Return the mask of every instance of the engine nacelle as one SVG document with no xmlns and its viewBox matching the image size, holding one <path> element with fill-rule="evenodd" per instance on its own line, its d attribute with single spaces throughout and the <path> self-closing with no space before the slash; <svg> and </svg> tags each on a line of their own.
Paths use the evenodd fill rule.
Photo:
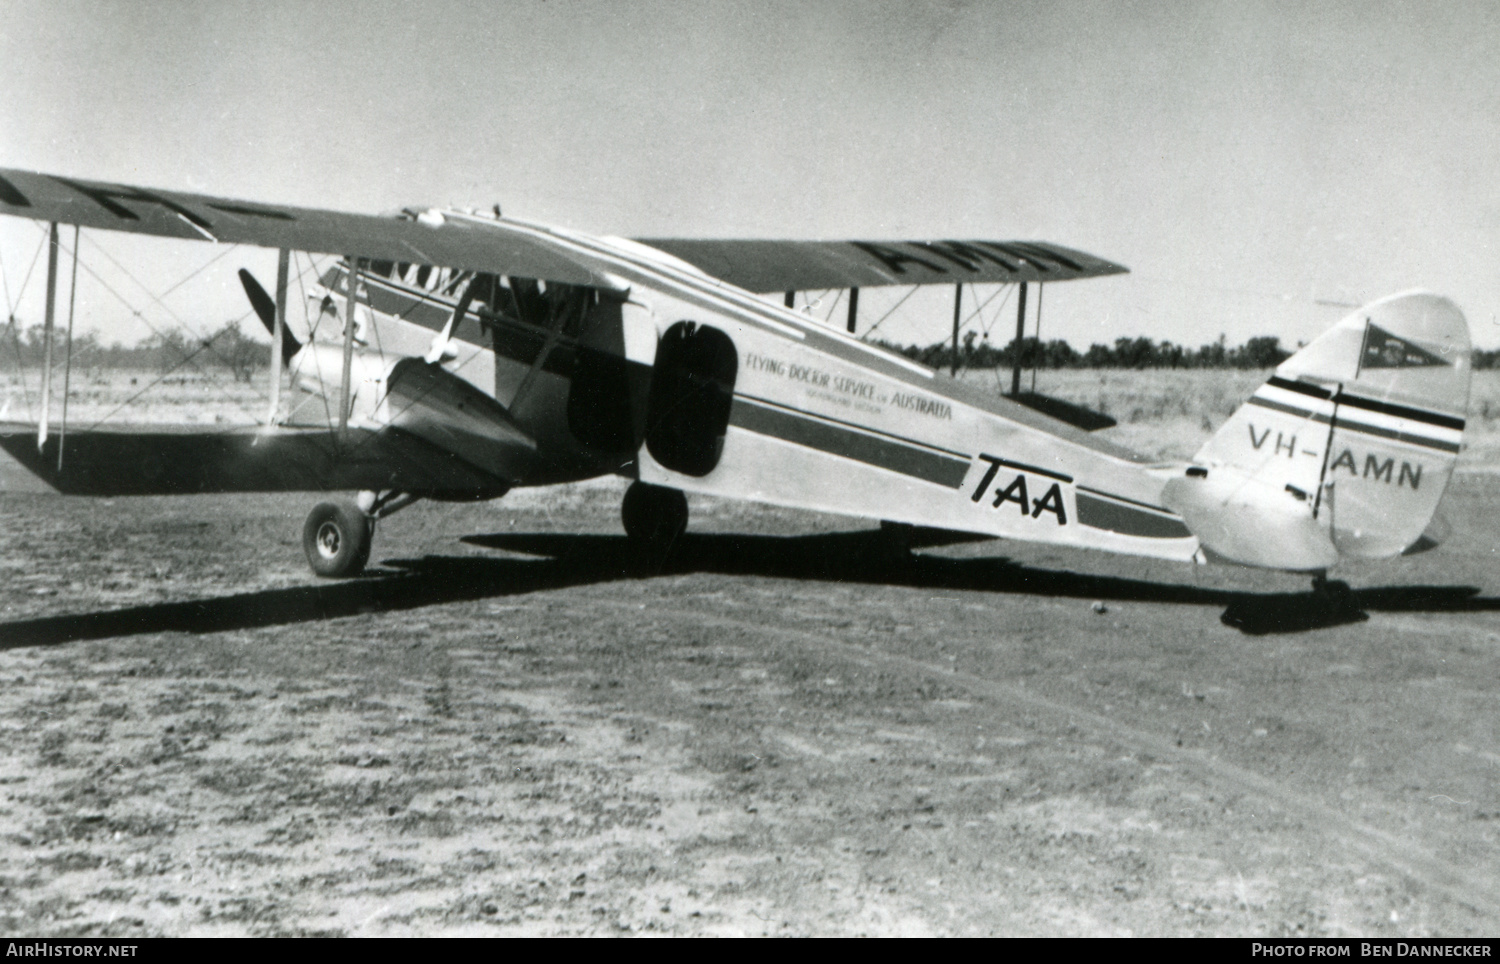
<svg viewBox="0 0 1500 964">
<path fill-rule="evenodd" d="M 286 420 L 286 424 L 301 427 L 336 427 L 339 423 L 339 387 L 342 377 L 343 351 L 341 346 L 313 342 L 305 346 L 291 361 L 292 382 L 299 393 Z M 355 350 L 351 358 L 350 393 L 348 421 L 355 424 L 368 424 L 376 420 L 376 413 L 385 394 L 388 375 L 396 364 L 371 353 Z"/>
<path fill-rule="evenodd" d="M 385 391 L 375 414 L 376 422 L 417 437 L 507 483 L 513 484 L 525 479 L 535 465 L 537 448 L 535 440 L 518 426 L 499 401 L 435 363 L 410 357 L 397 361 L 385 376 Z"/>
<path fill-rule="evenodd" d="M 536 463 L 536 444 L 498 401 L 462 378 L 420 358 L 404 357 L 392 362 L 373 353 L 357 350 L 352 354 L 348 422 L 353 425 L 399 431 L 417 438 L 510 486 L 524 479 Z M 342 376 L 343 355 L 342 346 L 311 343 L 293 359 L 293 383 L 302 394 L 285 423 L 294 426 L 335 428 L 339 423 L 339 386 Z"/>
</svg>

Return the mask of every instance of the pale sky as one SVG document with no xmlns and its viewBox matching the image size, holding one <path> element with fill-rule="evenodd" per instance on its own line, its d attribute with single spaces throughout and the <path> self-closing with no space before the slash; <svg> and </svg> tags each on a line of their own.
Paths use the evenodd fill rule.
<svg viewBox="0 0 1500 964">
<path fill-rule="evenodd" d="M 1129 265 L 1130 276 L 1048 286 L 1042 337 L 1066 337 L 1077 347 L 1137 334 L 1189 344 L 1274 333 L 1290 344 L 1310 339 L 1344 312 L 1317 301 L 1356 302 L 1417 286 L 1452 296 L 1467 313 L 1478 345 L 1500 345 L 1500 3 L 1283 3 L 561 2 L 289 3 L 0 1 L 0 166 L 266 201 L 374 212 L 420 203 L 475 204 L 586 231 L 637 236 L 1038 239 L 1069 245 Z M 245 309 L 232 269 L 249 264 L 268 281 L 274 256 L 237 250 L 200 281 L 211 285 L 173 308 L 212 328 Z M 217 253 L 213 248 L 91 234 L 160 288 Z M 79 325 L 132 341 L 144 332 L 87 277 L 80 284 Z M 947 292 L 882 331 L 901 341 L 935 342 L 945 330 Z M 24 221 L 0 229 L 6 280 L 14 295 L 41 235 Z M 33 278 L 21 316 L 39 320 Z M 861 302 L 873 314 L 892 302 L 872 291 Z"/>
</svg>

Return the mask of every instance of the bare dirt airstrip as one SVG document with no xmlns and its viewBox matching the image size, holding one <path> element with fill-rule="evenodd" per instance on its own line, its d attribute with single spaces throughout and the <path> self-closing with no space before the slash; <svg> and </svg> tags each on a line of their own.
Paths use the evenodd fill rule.
<svg viewBox="0 0 1500 964">
<path fill-rule="evenodd" d="M 81 500 L 27 492 L 13 465 L 0 466 L 0 931 L 34 935 L 735 934 L 1463 935 L 1500 933 L 1500 474 L 1494 472 L 1493 419 L 1474 417 L 1477 444 L 1444 507 L 1456 534 L 1431 554 L 1343 571 L 1368 619 L 1323 626 L 1299 576 L 1177 565 L 994 541 L 946 542 L 899 559 L 867 523 L 702 499 L 678 556 L 660 572 L 635 569 L 618 526 L 618 480 L 466 506 L 419 504 L 383 524 L 368 577 L 334 584 L 309 576 L 298 543 L 310 495 Z M 1170 450 L 1227 413 L 1145 404 L 1121 435 Z"/>
</svg>

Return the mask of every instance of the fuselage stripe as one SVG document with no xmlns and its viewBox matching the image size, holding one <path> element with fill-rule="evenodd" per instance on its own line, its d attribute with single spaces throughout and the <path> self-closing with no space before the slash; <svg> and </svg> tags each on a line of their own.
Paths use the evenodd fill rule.
<svg viewBox="0 0 1500 964">
<path fill-rule="evenodd" d="M 1177 516 L 1170 509 L 1106 492 L 1083 485 L 1077 485 L 1076 488 L 1081 492 L 1085 492 L 1108 499 L 1130 504 L 1134 506 L 1171 516 L 1175 518 Z"/>
<path fill-rule="evenodd" d="M 735 398 L 777 409 L 802 418 L 808 418 L 826 422 L 859 432 L 885 438 L 897 443 L 925 449 L 966 461 L 973 457 L 969 454 L 947 449 L 910 438 L 886 432 L 856 423 L 808 411 L 768 399 L 744 393 L 736 393 Z"/>
<path fill-rule="evenodd" d="M 1178 517 L 1140 510 L 1132 506 L 1094 496 L 1080 490 L 1074 494 L 1079 524 L 1135 537 L 1164 539 L 1192 537 L 1192 533 Z"/>
<path fill-rule="evenodd" d="M 970 459 L 943 450 L 935 449 L 895 437 L 850 428 L 833 420 L 813 416 L 747 396 L 736 395 L 730 418 L 732 426 L 916 478 L 952 489 L 961 487 L 970 465 Z"/>
</svg>

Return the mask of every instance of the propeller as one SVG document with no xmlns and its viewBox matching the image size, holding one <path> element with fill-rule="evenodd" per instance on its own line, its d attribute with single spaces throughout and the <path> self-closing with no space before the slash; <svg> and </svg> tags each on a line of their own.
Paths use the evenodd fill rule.
<svg viewBox="0 0 1500 964">
<path fill-rule="evenodd" d="M 246 268 L 238 271 L 240 280 L 254 311 L 268 331 L 274 336 L 275 330 L 275 303 L 271 297 Z M 302 347 L 283 324 L 282 331 L 282 354 L 284 362 L 289 362 Z"/>
</svg>

